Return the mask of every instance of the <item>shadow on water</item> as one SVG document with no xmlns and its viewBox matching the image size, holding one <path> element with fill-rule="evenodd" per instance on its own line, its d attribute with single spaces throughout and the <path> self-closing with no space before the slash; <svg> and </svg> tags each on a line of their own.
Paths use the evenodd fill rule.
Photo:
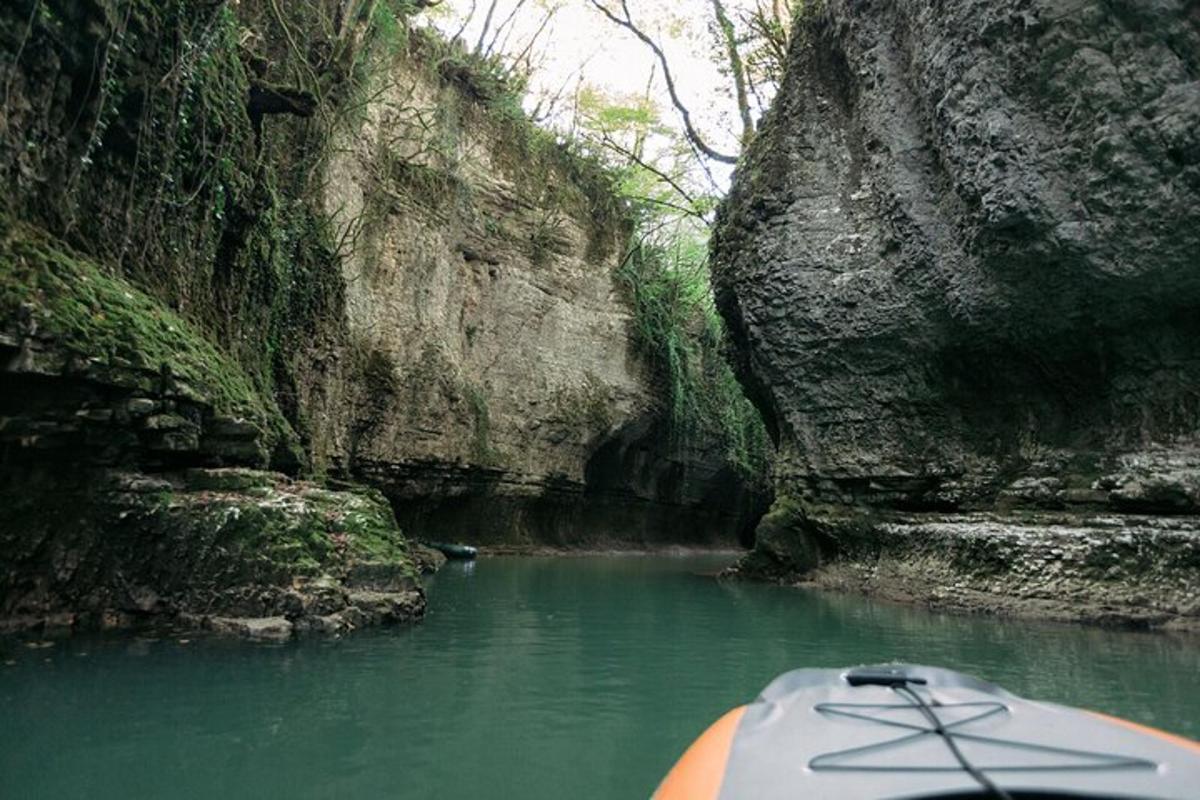
<svg viewBox="0 0 1200 800">
<path fill-rule="evenodd" d="M 0 671 L 0 772 L 5 776 L 5 797 L 438 797 L 609 798 L 646 796 L 687 743 L 724 710 L 751 699 L 775 674 L 799 666 L 831 666 L 896 659 L 949 666 L 979 675 L 1026 696 L 1093 707 L 1194 736 L 1200 734 L 1200 642 L 1171 637 L 938 614 L 854 597 L 713 581 L 695 574 L 718 568 L 725 557 L 724 556 L 491 559 L 449 566 L 431 585 L 431 610 L 424 624 L 410 629 L 364 633 L 341 640 L 270 646 L 234 642 L 76 638 L 39 651 L 8 644 Z"/>
</svg>

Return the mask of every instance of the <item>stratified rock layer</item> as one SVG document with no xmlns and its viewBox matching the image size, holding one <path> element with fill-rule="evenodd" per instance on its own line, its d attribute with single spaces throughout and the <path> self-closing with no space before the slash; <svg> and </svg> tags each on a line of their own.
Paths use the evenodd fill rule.
<svg viewBox="0 0 1200 800">
<path fill-rule="evenodd" d="M 790 527 L 793 538 L 821 538 L 822 521 L 851 519 L 889 541 L 893 519 L 918 541 L 1003 527 L 1045 524 L 1012 517 L 1024 509 L 1055 509 L 1101 541 L 1123 530 L 1119 515 L 1100 526 L 1089 515 L 1138 512 L 1182 515 L 1169 526 L 1190 556 L 1166 588 L 1147 576 L 1145 591 L 1113 599 L 1114 617 L 1195 617 L 1186 597 L 1200 576 L 1195 558 L 1200 460 L 1195 444 L 1200 424 L 1200 11 L 1190 2 L 986 0 L 948 4 L 830 0 L 799 22 L 786 80 L 723 208 L 714 253 L 719 303 L 738 340 L 741 375 L 770 421 L 783 450 L 778 476 L 780 493 L 806 509 Z M 826 538 L 803 570 L 851 556 Z M 899 513 L 938 513 L 939 534 Z M 1127 534 L 1155 549 L 1142 521 L 1129 519 Z M 1111 579 L 1128 586 L 1143 581 L 1136 567 Z M 1084 582 L 1097 597 L 1107 592 L 1098 573 Z M 1001 581 L 992 584 L 1000 599 L 1011 593 Z M 987 512 L 987 524 L 962 512 Z"/>
<path fill-rule="evenodd" d="M 323 201 L 340 240 L 356 242 L 341 259 L 350 350 L 316 354 L 327 377 L 307 390 L 306 404 L 322 426 L 312 442 L 316 456 L 346 468 L 389 494 L 406 529 L 486 544 L 733 543 L 761 512 L 764 494 L 733 467 L 719 441 L 679 442 L 666 423 L 664 387 L 636 343 L 630 291 L 618 273 L 628 252 L 629 223 L 606 181 L 544 133 L 533 136 L 472 101 L 459 84 L 430 76 L 420 49 L 379 75 L 359 124 L 338 133 L 332 147 Z M 366 382 L 351 373 L 349 384 L 328 379 L 355 359 L 366 364 Z"/>
</svg>

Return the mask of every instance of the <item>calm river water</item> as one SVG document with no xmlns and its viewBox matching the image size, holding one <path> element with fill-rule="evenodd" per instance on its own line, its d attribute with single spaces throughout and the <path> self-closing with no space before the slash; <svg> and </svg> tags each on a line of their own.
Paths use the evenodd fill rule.
<svg viewBox="0 0 1200 800">
<path fill-rule="evenodd" d="M 1200 737 L 1200 641 L 937 614 L 855 598 L 754 585 L 723 585 L 695 574 L 721 566 L 730 558 L 709 556 L 481 559 L 476 565 L 453 564 L 433 581 L 429 616 L 413 629 L 362 633 L 339 641 L 265 645 L 220 641 L 76 637 L 41 650 L 0 642 L 0 688 L 0 798 L 519 798 L 523 800 L 646 797 L 685 746 L 722 711 L 749 700 L 778 673 L 801 665 L 834 666 L 896 659 L 949 666 L 985 677 L 1026 696 L 1088 706 Z"/>
</svg>

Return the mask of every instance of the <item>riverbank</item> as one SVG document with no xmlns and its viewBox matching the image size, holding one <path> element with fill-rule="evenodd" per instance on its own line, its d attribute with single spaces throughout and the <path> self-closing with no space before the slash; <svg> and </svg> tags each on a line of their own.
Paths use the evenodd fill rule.
<svg viewBox="0 0 1200 800">
<path fill-rule="evenodd" d="M 421 622 L 428 607 L 422 576 L 434 575 L 447 564 L 446 556 L 421 542 L 406 542 L 403 555 L 392 554 L 392 563 L 370 562 L 326 564 L 333 571 L 314 576 L 297 575 L 276 584 L 262 583 L 224 588 L 191 586 L 186 590 L 162 595 L 142 589 L 119 597 L 111 585 L 97 588 L 95 595 L 108 597 L 98 606 L 93 596 L 68 606 L 0 617 L 0 635 L 21 639 L 31 647 L 75 634 L 94 632 L 130 633 L 169 640 L 218 637 L 274 642 L 309 636 L 334 637 L 374 627 Z M 202 504 L 209 519 L 218 516 L 234 521 L 259 509 L 286 508 L 292 522 L 309 514 L 303 506 L 315 496 L 324 504 L 314 512 L 335 529 L 353 514 L 359 523 L 372 514 L 388 514 L 377 495 L 358 486 L 355 492 L 340 492 L 266 473 L 212 470 L 190 472 L 192 482 L 207 480 L 207 489 L 198 499 L 161 480 L 151 488 L 183 495 L 166 501 L 176 510 Z M 572 547 L 539 544 L 483 546 L 477 549 L 480 560 L 580 559 L 606 558 L 702 560 L 711 567 L 701 574 L 717 578 L 724 563 L 733 563 L 747 551 L 730 546 L 637 545 L 614 539 Z M 335 509 L 333 503 L 350 506 Z"/>
<path fill-rule="evenodd" d="M 1200 561 L 1200 518 L 1189 516 L 1047 513 L 1003 514 L 897 514 L 806 516 L 795 511 L 790 515 L 772 516 L 760 527 L 757 547 L 726 575 L 828 590 L 853 592 L 940 610 L 1092 624 L 1105 627 L 1200 632 L 1200 588 L 1194 580 Z"/>
<path fill-rule="evenodd" d="M 379 492 L 360 485 L 302 480 L 263 470 L 194 468 L 150 474 L 112 470 L 59 470 L 55 473 L 0 477 L 0 633 L 148 629 L 177 626 L 260 639 L 282 639 L 305 633 L 338 634 L 372 625 L 420 620 L 426 606 L 421 577 L 445 563 L 442 555 L 409 541 L 398 526 L 389 503 Z"/>
</svg>

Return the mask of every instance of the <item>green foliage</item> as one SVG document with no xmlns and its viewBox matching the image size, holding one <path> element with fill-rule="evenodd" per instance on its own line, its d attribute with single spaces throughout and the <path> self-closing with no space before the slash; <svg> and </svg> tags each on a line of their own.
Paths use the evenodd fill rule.
<svg viewBox="0 0 1200 800">
<path fill-rule="evenodd" d="M 584 147 L 598 154 L 615 184 L 613 188 L 627 200 L 631 219 L 642 240 L 628 256 L 619 273 L 629 287 L 635 304 L 638 344 L 659 375 L 674 436 L 700 444 L 716 439 L 725 450 L 727 459 L 753 482 L 766 481 L 770 456 L 767 435 L 758 412 L 745 397 L 725 357 L 726 333 L 714 304 L 707 265 L 707 226 L 720 199 L 712 182 L 696 181 L 692 149 L 679 132 L 664 124 L 650 96 L 614 96 L 593 87 L 584 87 L 578 98 L 578 121 Z"/>
<path fill-rule="evenodd" d="M 407 189 L 413 200 L 434 207 L 438 207 L 455 198 L 464 199 L 468 198 L 471 190 L 469 185 L 452 170 L 430 166 L 414 161 L 409 161 L 392 157 L 391 175 L 396 184 Z"/>
<path fill-rule="evenodd" d="M 512 72 L 501 57 L 483 55 L 470 50 L 460 41 L 448 41 L 432 30 L 415 28 L 410 31 L 413 54 L 420 61 L 426 64 L 445 81 L 458 87 L 465 96 L 491 111 L 518 121 L 527 120 L 522 107 L 528 80 L 523 74 Z"/>
<path fill-rule="evenodd" d="M 681 236 L 666 246 L 643 241 L 631 253 L 620 273 L 634 296 L 638 343 L 666 384 L 668 408 L 674 434 L 685 439 L 699 435 L 714 436 L 722 443 L 729 461 L 751 480 L 764 480 L 770 459 L 767 435 L 759 414 L 745 396 L 724 355 L 726 336 L 723 323 L 714 305 L 707 268 L 707 250 L 704 238 Z"/>
<path fill-rule="evenodd" d="M 366 39 L 376 45 L 392 53 L 397 52 L 408 43 L 408 27 L 405 20 L 416 12 L 415 4 L 410 0 L 382 0 L 372 6 L 370 24 L 371 29 Z"/>
<path fill-rule="evenodd" d="M 594 86 L 585 85 L 580 90 L 577 102 L 579 115 L 592 129 L 615 136 L 630 134 L 643 137 L 651 133 L 666 133 L 670 130 L 662 123 L 656 105 L 648 98 L 634 95 L 614 96 Z"/>
<path fill-rule="evenodd" d="M 34 98 L 47 95 L 35 82 L 47 79 L 34 56 L 51 52 L 84 93 L 67 109 L 54 107 L 23 121 L 24 137 L 49 144 L 34 149 L 35 172 L 63 178 L 25 184 L 5 198 L 11 213 L 46 229 L 54 240 L 70 242 L 114 281 L 123 281 L 176 310 L 195 332 L 235 359 L 280 435 L 294 438 L 279 412 L 303 435 L 305 423 L 299 399 L 305 348 L 340 324 L 344 289 L 337 266 L 332 234 L 315 181 L 337 99 L 346 100 L 345 81 L 350 77 L 339 63 L 330 5 L 253 0 L 232 4 L 193 3 L 188 0 L 115 0 L 98 5 L 39 0 L 43 15 L 30 27 L 21 65 Z M 252 122 L 246 101 L 255 82 L 308 92 L 323 100 L 311 120 L 280 114 Z M 401 4 L 384 0 L 369 7 L 394 12 Z"/>
<path fill-rule="evenodd" d="M 582 429 L 597 431 L 606 431 L 613 425 L 613 416 L 612 399 L 603 382 L 589 371 L 582 384 L 572 388 L 561 388 L 556 392 L 554 400 L 558 412 L 569 425 Z"/>
</svg>

